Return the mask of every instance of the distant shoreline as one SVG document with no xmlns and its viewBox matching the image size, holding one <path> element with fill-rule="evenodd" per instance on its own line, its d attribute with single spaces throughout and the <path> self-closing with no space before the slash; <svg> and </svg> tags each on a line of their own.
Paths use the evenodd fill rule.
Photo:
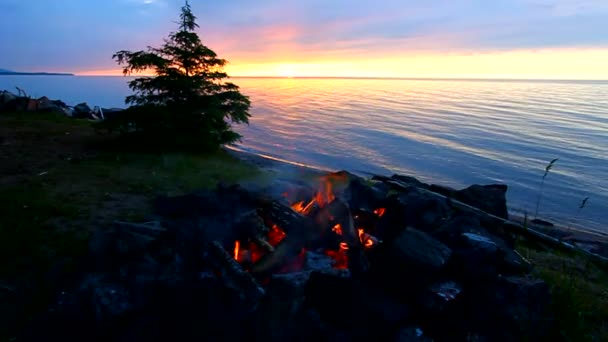
<svg viewBox="0 0 608 342">
<path fill-rule="evenodd" d="M 0 76 L 75 76 L 75 74 L 69 73 L 58 73 L 38 72 L 8 72 L 0 71 Z"/>
</svg>

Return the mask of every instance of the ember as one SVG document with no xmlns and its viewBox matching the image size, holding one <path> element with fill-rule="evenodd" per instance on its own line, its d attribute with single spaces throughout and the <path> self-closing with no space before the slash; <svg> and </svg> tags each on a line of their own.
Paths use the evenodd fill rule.
<svg viewBox="0 0 608 342">
<path fill-rule="evenodd" d="M 240 247 L 240 243 L 238 240 L 235 242 L 234 253 L 234 259 L 238 261 L 239 261 L 239 253 Z"/>
<path fill-rule="evenodd" d="M 271 229 L 268 234 L 268 243 L 274 247 L 275 247 L 286 237 L 286 233 L 280 228 L 279 228 L 276 224 L 271 227 Z"/>
<path fill-rule="evenodd" d="M 384 215 L 386 211 L 386 209 L 384 208 L 379 208 L 375 210 L 374 209 L 374 214 L 378 216 L 379 217 L 385 216 Z"/>
</svg>

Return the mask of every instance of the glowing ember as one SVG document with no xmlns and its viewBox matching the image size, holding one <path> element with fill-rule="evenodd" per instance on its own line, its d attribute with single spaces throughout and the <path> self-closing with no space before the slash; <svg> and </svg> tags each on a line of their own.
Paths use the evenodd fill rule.
<svg viewBox="0 0 608 342">
<path fill-rule="evenodd" d="M 324 253 L 330 257 L 334 260 L 333 268 L 338 269 L 348 269 L 348 259 L 345 251 L 343 250 L 337 250 L 339 251 L 332 250 L 328 250 Z"/>
<path fill-rule="evenodd" d="M 379 209 L 374 210 L 374 214 L 378 216 L 379 217 L 381 217 L 385 214 L 386 210 L 385 208 L 377 208 Z"/>
<path fill-rule="evenodd" d="M 341 224 L 336 224 L 332 229 L 332 231 L 336 233 L 338 235 L 343 235 L 342 227 Z"/>
<path fill-rule="evenodd" d="M 292 205 L 291 204 L 291 208 L 297 212 L 301 213 L 303 212 L 305 207 L 304 205 L 304 201 L 301 201 L 296 203 Z"/>
<path fill-rule="evenodd" d="M 365 233 L 364 229 L 360 228 L 359 227 L 358 232 L 359 239 L 361 243 L 365 248 L 369 248 L 373 247 L 376 243 L 376 242 L 372 236 L 366 233 Z"/>
<path fill-rule="evenodd" d="M 239 256 L 240 242 L 238 240 L 235 242 L 234 253 L 234 259 L 237 261 L 239 261 Z"/>
<path fill-rule="evenodd" d="M 286 233 L 280 228 L 275 224 L 272 227 L 268 234 L 268 240 L 269 244 L 275 247 L 286 237 Z"/>
<path fill-rule="evenodd" d="M 348 244 L 344 242 L 341 242 L 340 245 L 340 249 L 345 251 L 346 250 L 350 249 L 349 248 Z"/>
</svg>

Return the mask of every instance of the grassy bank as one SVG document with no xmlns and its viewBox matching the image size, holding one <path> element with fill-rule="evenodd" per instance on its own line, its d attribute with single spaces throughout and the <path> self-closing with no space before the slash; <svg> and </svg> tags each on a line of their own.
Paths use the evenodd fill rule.
<svg viewBox="0 0 608 342">
<path fill-rule="evenodd" d="M 175 195 L 213 186 L 219 181 L 230 183 L 256 176 L 258 170 L 222 152 L 207 155 L 175 153 L 145 153 L 135 151 L 128 146 L 117 145 L 113 136 L 97 134 L 87 121 L 73 120 L 62 116 L 23 113 L 19 114 L 0 114 L 0 338 L 8 336 L 32 313 L 44 307 L 48 299 L 48 272 L 55 272 L 54 265 L 62 265 L 60 272 L 65 272 L 86 251 L 87 239 L 95 229 L 102 228 L 115 220 L 144 220 L 151 216 L 151 201 L 159 194 Z"/>
</svg>

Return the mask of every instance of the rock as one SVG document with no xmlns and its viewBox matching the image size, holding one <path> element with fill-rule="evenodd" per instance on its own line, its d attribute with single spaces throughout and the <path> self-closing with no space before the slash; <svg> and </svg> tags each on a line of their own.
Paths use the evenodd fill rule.
<svg viewBox="0 0 608 342">
<path fill-rule="evenodd" d="M 38 110 L 38 104 L 37 100 L 27 98 L 25 101 L 25 111 L 32 112 L 34 112 Z"/>
<path fill-rule="evenodd" d="M 1 91 L 3 92 L 0 92 L 0 109 L 2 108 L 1 106 L 6 104 L 17 99 L 17 95 L 5 90 Z"/>
<path fill-rule="evenodd" d="M 344 278 L 333 275 L 323 274 L 314 271 L 306 287 L 306 305 L 318 311 L 323 321 L 349 332 L 351 336 L 356 336 L 358 340 L 385 340 L 399 327 L 400 323 L 408 319 L 412 313 L 409 307 L 374 289 L 364 282 L 357 282 L 350 278 Z"/>
<path fill-rule="evenodd" d="M 508 189 L 507 185 L 499 184 L 495 184 L 491 185 L 473 185 L 465 189 L 456 192 L 453 197 L 462 202 L 482 210 L 490 214 L 506 219 L 508 219 L 508 213 L 506 201 L 506 193 Z"/>
<path fill-rule="evenodd" d="M 457 190 L 450 187 L 445 186 L 441 185 L 431 184 L 429 188 L 430 191 L 443 195 L 447 197 L 453 197 L 457 191 Z"/>
<path fill-rule="evenodd" d="M 404 328 L 399 331 L 394 341 L 399 342 L 417 342 L 415 341 L 424 342 L 431 342 L 434 340 L 427 336 L 426 336 L 421 328 L 417 327 L 407 327 L 409 328 Z"/>
<path fill-rule="evenodd" d="M 452 250 L 439 241 L 427 234 L 415 229 L 409 228 L 405 230 L 393 241 L 392 250 L 396 258 L 395 262 L 400 262 L 406 265 L 414 266 L 418 269 L 431 270 L 439 270 L 447 263 L 452 254 Z"/>
<path fill-rule="evenodd" d="M 496 243 L 489 238 L 482 235 L 477 234 L 473 233 L 463 233 L 462 236 L 466 242 L 469 248 L 479 250 L 488 255 L 494 254 L 498 252 L 498 247 Z"/>
<path fill-rule="evenodd" d="M 553 223 L 540 219 L 536 218 L 530 221 L 533 224 L 546 227 L 554 227 L 554 225 Z"/>
<path fill-rule="evenodd" d="M 37 106 L 37 110 L 42 112 L 63 113 L 64 113 L 63 109 L 65 105 L 63 102 L 59 101 L 53 101 L 49 99 L 46 97 L 41 97 L 41 98 L 37 100 L 38 104 Z"/>
<path fill-rule="evenodd" d="M 429 193 L 417 188 L 411 188 L 406 192 L 402 193 L 398 198 L 401 207 L 400 211 L 404 217 L 405 225 L 414 227 L 414 228 L 426 231 L 433 231 L 443 223 L 445 218 L 448 216 L 449 208 L 446 202 Z"/>
<path fill-rule="evenodd" d="M 551 298 L 549 286 L 544 281 L 525 277 L 503 277 L 494 283 L 478 288 L 476 292 L 469 294 L 472 312 L 471 322 L 476 326 L 475 330 L 490 340 L 552 340 L 555 322 L 551 312 Z"/>
<path fill-rule="evenodd" d="M 363 209 L 371 212 L 381 206 L 382 200 L 386 198 L 386 193 L 389 191 L 383 191 L 377 187 L 370 186 L 366 181 L 359 179 L 352 179 L 346 192 L 350 208 L 357 209 Z"/>
<path fill-rule="evenodd" d="M 427 189 L 429 188 L 429 185 L 422 182 L 421 182 L 415 178 L 410 176 L 394 174 L 391 178 L 400 181 L 400 182 L 405 184 L 422 188 Z"/>
<path fill-rule="evenodd" d="M 80 103 L 73 108 L 73 116 L 76 118 L 89 118 L 92 111 L 92 109 L 85 103 Z"/>
</svg>

